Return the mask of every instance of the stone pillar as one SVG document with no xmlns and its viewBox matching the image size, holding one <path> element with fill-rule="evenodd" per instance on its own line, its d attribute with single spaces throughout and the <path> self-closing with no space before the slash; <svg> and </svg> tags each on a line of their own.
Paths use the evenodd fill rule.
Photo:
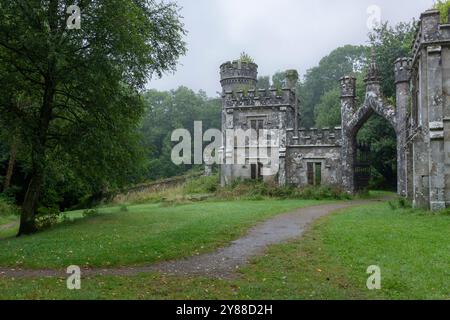
<svg viewBox="0 0 450 320">
<path fill-rule="evenodd" d="M 397 145 L 397 161 L 398 183 L 397 191 L 399 196 L 406 197 L 407 195 L 407 154 L 408 152 L 406 144 L 407 138 L 407 129 L 408 109 L 411 101 L 410 90 L 411 68 L 411 60 L 407 58 L 400 58 L 395 63 L 396 100 L 397 107 L 396 114 L 396 123 Z"/>
<path fill-rule="evenodd" d="M 356 138 L 355 134 L 349 126 L 354 114 L 356 102 L 356 78 L 348 76 L 341 78 L 341 103 L 342 125 L 342 153 L 341 157 L 342 165 L 342 183 L 345 190 L 350 193 L 355 193 L 354 174 L 354 167 L 356 147 Z"/>
<path fill-rule="evenodd" d="M 299 76 L 297 70 L 287 70 L 286 73 L 286 86 L 294 92 L 295 99 L 294 106 L 294 129 L 293 142 L 294 144 L 298 144 L 299 140 L 299 104 L 296 92 Z"/>
<path fill-rule="evenodd" d="M 427 133 L 428 115 L 428 89 L 427 91 L 428 80 L 427 47 L 421 49 L 420 56 L 417 66 L 417 71 L 418 76 L 417 80 L 414 80 L 415 86 L 420 93 L 417 99 L 417 125 L 420 131 L 413 143 L 413 150 L 412 150 L 414 166 L 414 197 L 413 204 L 415 208 L 430 209 L 429 188 L 430 183 L 429 182 L 429 134 Z"/>
<path fill-rule="evenodd" d="M 280 186 L 284 186 L 287 184 L 286 167 L 287 140 L 287 135 L 286 126 L 288 122 L 287 119 L 287 107 L 281 107 L 279 111 L 280 111 L 280 116 L 279 131 L 278 135 L 279 143 L 279 163 L 278 182 Z"/>
<path fill-rule="evenodd" d="M 450 47 L 443 47 L 442 52 L 443 91 L 443 112 L 444 120 L 443 118 L 444 130 L 444 154 L 445 176 L 445 196 L 446 206 L 450 208 Z"/>
<path fill-rule="evenodd" d="M 429 179 L 430 205 L 430 210 L 439 210 L 445 208 L 445 177 L 444 154 L 444 133 L 443 110 L 443 87 L 442 78 L 441 55 L 441 46 L 431 46 L 427 48 L 428 80 L 428 111 L 430 142 L 429 165 L 430 178 Z"/>
</svg>

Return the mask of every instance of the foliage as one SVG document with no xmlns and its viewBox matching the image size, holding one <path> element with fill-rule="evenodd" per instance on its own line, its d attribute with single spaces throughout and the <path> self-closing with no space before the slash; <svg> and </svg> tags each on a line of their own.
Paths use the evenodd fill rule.
<svg viewBox="0 0 450 320">
<path fill-rule="evenodd" d="M 216 175 L 210 176 L 204 176 L 197 178 L 193 179 L 189 179 L 184 186 L 184 192 L 187 194 L 205 194 L 214 193 L 218 190 L 219 186 L 219 175 Z"/>
<path fill-rule="evenodd" d="M 357 46 L 347 45 L 334 50 L 320 61 L 319 65 L 307 71 L 303 81 L 299 87 L 302 114 L 301 125 L 306 128 L 313 127 L 316 121 L 315 116 L 316 105 L 319 105 L 323 96 L 330 91 L 338 90 L 340 88 L 339 83 L 340 78 L 346 75 L 350 75 L 359 72 L 366 61 L 368 48 L 364 46 Z"/>
<path fill-rule="evenodd" d="M 0 36 L 0 80 L 2 84 L 0 98 L 1 126 L 18 130 L 31 160 L 30 183 L 24 200 L 20 234 L 31 233 L 36 230 L 34 221 L 39 205 L 40 195 L 46 192 L 45 186 L 51 166 L 61 167 L 94 190 L 109 188 L 133 178 L 136 173 L 136 165 L 141 163 L 141 152 L 138 147 L 137 126 L 143 111 L 143 102 L 138 94 L 153 75 L 161 76 L 164 71 L 174 70 L 178 57 L 186 52 L 182 38 L 185 32 L 176 5 L 172 3 L 158 3 L 152 0 L 110 0 L 106 6 L 97 1 L 79 2 L 83 17 L 81 30 L 68 30 L 65 25 L 67 17 L 66 8 L 71 1 L 47 1 L 45 6 L 38 0 L 26 1 L 9 1 L 1 3 Z"/>
<path fill-rule="evenodd" d="M 145 149 L 148 150 L 147 156 L 149 160 L 149 167 L 145 174 L 146 180 L 156 180 L 174 176 L 181 175 L 193 167 L 188 165 L 182 166 L 178 166 L 172 163 L 171 158 L 171 153 L 174 143 L 171 142 L 171 136 L 173 131 L 177 129 L 186 129 L 194 136 L 194 121 L 202 121 L 203 131 L 210 129 L 221 129 L 221 109 L 222 107 L 220 99 L 214 99 L 208 98 L 204 92 L 196 93 L 185 87 L 181 87 L 177 89 L 167 92 L 161 92 L 154 90 L 149 90 L 144 96 L 146 107 L 146 113 L 141 128 L 141 133 L 143 137 L 142 143 Z"/>
<path fill-rule="evenodd" d="M 271 87 L 271 83 L 270 76 L 259 76 L 258 78 L 257 85 L 257 89 L 263 89 L 267 90 Z"/>
<path fill-rule="evenodd" d="M 239 61 L 242 63 L 254 63 L 254 59 L 251 56 L 244 52 L 242 52 L 240 56 Z"/>
<path fill-rule="evenodd" d="M 0 216 L 6 217 L 7 216 L 17 215 L 21 214 L 19 208 L 15 205 L 13 200 L 5 195 L 4 194 L 0 194 Z"/>
<path fill-rule="evenodd" d="M 318 104 L 315 108 L 316 120 L 315 119 L 317 128 L 331 127 L 335 127 L 340 125 L 341 121 L 341 113 L 340 94 L 340 90 L 337 88 L 329 91 L 322 96 Z"/>
<path fill-rule="evenodd" d="M 444 23 L 448 23 L 448 17 L 450 6 L 450 1 L 446 0 L 445 1 L 441 0 L 439 0 L 435 3 L 434 8 L 439 10 L 441 14 L 441 22 Z"/>
<path fill-rule="evenodd" d="M 52 227 L 57 224 L 60 220 L 60 212 L 58 208 L 52 207 L 48 208 L 44 207 L 40 207 L 37 214 L 36 219 L 36 224 L 37 230 L 42 231 L 43 231 Z"/>
<path fill-rule="evenodd" d="M 410 57 L 416 29 L 416 21 L 411 21 L 413 22 L 401 23 L 391 27 L 388 22 L 384 22 L 369 33 L 369 38 L 371 45 L 375 48 L 377 63 L 382 80 L 382 90 L 386 99 L 395 99 L 395 83 L 394 64 L 397 59 L 403 57 Z"/>
<path fill-rule="evenodd" d="M 291 186 L 281 187 L 273 183 L 266 183 L 261 181 L 243 180 L 245 181 L 236 180 L 230 185 L 219 189 L 216 196 L 220 199 L 235 200 L 241 199 L 252 200 L 262 200 L 270 198 L 281 199 L 330 200 L 336 200 L 349 199 L 350 197 L 347 193 L 337 187 L 329 186 L 299 188 Z"/>
</svg>

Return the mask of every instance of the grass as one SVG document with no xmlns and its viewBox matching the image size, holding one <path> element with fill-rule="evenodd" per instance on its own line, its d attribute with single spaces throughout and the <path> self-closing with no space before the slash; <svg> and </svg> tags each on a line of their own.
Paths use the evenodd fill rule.
<svg viewBox="0 0 450 320">
<path fill-rule="evenodd" d="M 260 221 L 296 208 L 323 203 L 323 201 L 289 200 L 285 201 L 269 200 L 263 201 L 207 202 L 178 206 L 169 206 L 165 204 L 152 204 L 129 206 L 124 211 L 123 206 L 100 209 L 99 214 L 61 224 L 47 231 L 30 236 L 0 240 L 0 266 L 34 268 L 58 268 L 76 265 L 87 267 L 104 267 L 137 265 L 189 256 L 211 251 L 241 236 L 249 228 Z M 80 218 L 83 214 L 79 211 L 68 214 L 72 218 Z"/>
<path fill-rule="evenodd" d="M 18 216 L 10 215 L 6 215 L 8 216 L 0 216 L 0 226 L 10 224 L 10 223 L 18 221 Z"/>
<path fill-rule="evenodd" d="M 351 209 L 323 218 L 314 225 L 303 238 L 284 244 L 273 246 L 262 256 L 254 260 L 242 270 L 239 279 L 227 281 L 214 280 L 197 277 L 168 277 L 157 274 L 149 274 L 130 277 L 98 277 L 82 280 L 82 291 L 68 291 L 64 279 L 0 279 L 0 298 L 7 299 L 190 299 L 450 299 L 450 218 L 449 214 L 432 214 L 406 209 L 392 210 L 387 203 L 377 203 Z M 382 272 L 382 291 L 369 291 L 366 287 L 368 265 L 379 265 Z"/>
</svg>

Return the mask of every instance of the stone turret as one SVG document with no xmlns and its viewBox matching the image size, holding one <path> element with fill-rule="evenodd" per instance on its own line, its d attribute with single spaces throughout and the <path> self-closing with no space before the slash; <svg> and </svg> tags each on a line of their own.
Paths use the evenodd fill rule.
<svg viewBox="0 0 450 320">
<path fill-rule="evenodd" d="M 377 65 L 375 49 L 372 46 L 371 62 L 370 62 L 368 71 L 365 79 L 366 89 L 366 95 L 377 94 L 375 95 L 381 96 L 381 85 L 382 79 L 380 75 L 378 65 Z"/>
<path fill-rule="evenodd" d="M 409 82 L 411 79 L 411 68 L 412 62 L 411 58 L 400 58 L 395 61 L 395 81 L 396 83 L 405 82 Z"/>
<path fill-rule="evenodd" d="M 258 65 L 254 63 L 250 62 L 243 62 L 238 60 L 231 62 L 227 62 L 221 65 L 220 69 L 221 83 L 223 91 L 224 92 L 247 90 L 255 90 L 257 85 L 258 69 Z"/>
<path fill-rule="evenodd" d="M 368 71 L 365 79 L 365 83 L 368 84 L 379 84 L 381 81 L 381 77 L 379 73 L 378 65 L 377 65 L 375 49 L 373 47 L 372 49 L 371 58 L 371 62 L 370 62 Z"/>
<path fill-rule="evenodd" d="M 355 98 L 356 96 L 356 78 L 352 76 L 345 76 L 340 79 L 341 85 L 341 98 Z"/>
</svg>

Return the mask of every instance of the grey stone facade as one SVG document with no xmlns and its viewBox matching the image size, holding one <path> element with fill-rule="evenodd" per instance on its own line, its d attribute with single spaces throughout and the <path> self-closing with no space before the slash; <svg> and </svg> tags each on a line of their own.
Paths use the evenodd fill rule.
<svg viewBox="0 0 450 320">
<path fill-rule="evenodd" d="M 413 55 L 409 72 L 410 80 L 406 71 L 397 72 L 397 79 L 401 85 L 397 99 L 410 107 L 405 127 L 406 137 L 403 150 L 406 160 L 406 195 L 412 200 L 416 207 L 428 208 L 434 210 L 450 207 L 450 66 L 450 24 L 440 24 L 440 13 L 436 10 L 429 10 L 422 14 L 413 49 Z"/>
<path fill-rule="evenodd" d="M 262 178 L 267 181 L 274 181 L 281 185 L 292 185 L 301 186 L 320 184 L 341 186 L 350 193 L 356 192 L 355 175 L 357 146 L 356 141 L 357 133 L 372 114 L 377 113 L 388 121 L 395 130 L 397 137 L 398 177 L 398 194 L 407 197 L 418 207 L 434 210 L 450 207 L 450 24 L 440 24 L 439 11 L 429 10 L 422 14 L 414 47 L 413 58 L 399 58 L 394 64 L 396 87 L 396 106 L 387 105 L 381 91 L 381 81 L 374 55 L 365 80 L 366 90 L 365 100 L 360 106 L 356 105 L 356 79 L 347 75 L 341 79 L 341 94 L 342 126 L 337 128 L 307 129 L 299 128 L 299 102 L 295 92 L 298 75 L 296 71 L 289 70 L 285 88 L 281 90 L 256 90 L 258 67 L 255 63 L 229 62 L 221 65 L 221 82 L 223 90 L 223 107 L 222 120 L 223 138 L 221 176 L 223 184 L 227 184 L 237 178 L 246 179 Z M 226 137 L 226 130 L 247 130 L 253 127 L 260 129 L 276 129 L 281 134 L 271 144 L 277 152 L 279 170 L 273 175 L 261 174 L 269 162 L 264 162 L 257 154 L 246 151 L 247 157 L 245 164 L 232 164 L 238 148 L 250 149 L 255 146 L 235 144 L 234 138 Z"/>
</svg>

